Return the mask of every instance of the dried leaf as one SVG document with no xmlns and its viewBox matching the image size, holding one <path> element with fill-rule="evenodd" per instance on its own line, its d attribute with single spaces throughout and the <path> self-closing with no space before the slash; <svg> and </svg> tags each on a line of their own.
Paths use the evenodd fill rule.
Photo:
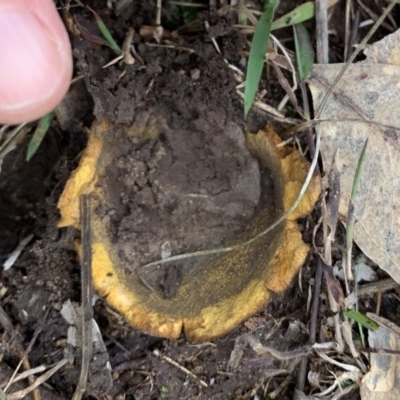
<svg viewBox="0 0 400 400">
<path fill-rule="evenodd" d="M 370 360 L 371 364 L 369 372 L 363 378 L 361 383 L 360 392 L 362 400 L 396 400 L 400 398 L 400 364 L 399 357 L 393 354 L 385 354 L 383 351 L 383 354 L 373 353 L 370 354 Z M 382 323 L 377 331 L 370 331 L 368 337 L 369 347 L 375 349 L 398 350 L 400 347 L 400 330 L 397 326 L 381 317 L 374 316 L 374 320 L 378 318 Z M 372 317 L 372 314 L 367 314 L 368 317 Z"/>
<path fill-rule="evenodd" d="M 344 295 L 343 291 L 339 282 L 334 276 L 333 272 L 333 268 L 328 265 L 321 259 L 321 264 L 324 275 L 327 283 L 328 291 L 332 294 L 333 298 L 338 305 L 340 305 L 344 304 Z"/>
<path fill-rule="evenodd" d="M 398 211 L 400 207 L 400 180 L 398 172 L 400 168 L 400 116 L 398 112 L 400 105 L 400 91 L 398 83 L 400 79 L 399 54 L 400 30 L 370 47 L 366 54 L 374 54 L 374 59 L 388 64 L 370 64 L 370 60 L 350 66 L 333 91 L 321 115 L 321 119 L 327 121 L 320 124 L 322 132 L 321 152 L 325 170 L 329 170 L 335 153 L 340 149 L 340 165 L 342 193 L 339 206 L 339 212 L 344 222 L 347 214 L 357 162 L 365 141 L 369 139 L 369 144 L 365 157 L 365 161 L 357 195 L 354 202 L 354 213 L 356 220 L 354 228 L 354 239 L 363 252 L 396 280 L 400 283 L 400 215 Z M 342 65 L 319 65 L 314 67 L 309 83 L 314 101 L 314 106 L 317 111 L 324 96 L 341 69 Z"/>
</svg>

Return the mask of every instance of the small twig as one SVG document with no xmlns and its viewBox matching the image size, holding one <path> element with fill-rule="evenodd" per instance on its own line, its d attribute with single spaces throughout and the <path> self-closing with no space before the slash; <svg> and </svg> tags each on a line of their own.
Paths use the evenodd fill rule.
<svg viewBox="0 0 400 400">
<path fill-rule="evenodd" d="M 268 393 L 268 397 L 266 398 L 272 399 L 276 399 L 278 395 L 279 396 L 280 396 L 282 391 L 289 385 L 293 378 L 291 374 L 285 377 L 285 378 L 279 386 L 272 392 Z"/>
<path fill-rule="evenodd" d="M 163 26 L 161 24 L 162 1 L 163 0 L 157 0 L 157 7 L 156 22 L 156 26 L 153 31 L 153 36 L 157 43 L 160 43 L 163 36 L 164 30 Z"/>
<path fill-rule="evenodd" d="M 146 41 L 145 45 L 151 47 L 170 48 L 172 49 L 186 51 L 193 54 L 194 52 L 195 54 L 195 50 L 185 47 L 174 45 L 163 44 L 153 43 L 147 43 Z"/>
<path fill-rule="evenodd" d="M 133 28 L 129 28 L 128 32 L 123 43 L 122 49 L 123 53 L 123 60 L 125 64 L 130 65 L 134 65 L 135 61 L 134 57 L 132 56 L 131 49 L 133 41 L 134 36 L 134 32 Z"/>
<path fill-rule="evenodd" d="M 161 16 L 162 4 L 162 0 L 157 0 L 156 11 L 156 26 L 160 26 L 161 24 Z"/>
<path fill-rule="evenodd" d="M 385 291 L 394 289 L 400 286 L 399 283 L 398 283 L 391 278 L 387 278 L 379 281 L 365 284 L 359 286 L 358 295 L 358 296 L 362 296 L 368 294 L 375 293 L 381 291 Z"/>
<path fill-rule="evenodd" d="M 349 49 L 350 37 L 350 24 L 351 10 L 352 0 L 346 0 L 345 15 L 345 38 L 344 42 L 345 46 L 344 51 L 344 60 L 347 60 L 349 57 L 349 53 L 350 53 Z"/>
<path fill-rule="evenodd" d="M 270 60 L 270 63 L 274 69 L 275 72 L 279 82 L 284 90 L 285 90 L 286 94 L 281 102 L 278 107 L 278 110 L 281 111 L 284 107 L 286 104 L 288 98 L 291 102 L 298 114 L 304 118 L 303 112 L 302 111 L 299 106 L 293 89 L 286 78 L 283 74 L 281 70 L 273 60 Z"/>
<path fill-rule="evenodd" d="M 205 388 L 208 388 L 208 384 L 204 381 L 199 378 L 192 372 L 186 368 L 182 366 L 175 361 L 169 357 L 162 354 L 161 354 L 159 350 L 155 349 L 153 352 L 153 354 L 162 359 L 181 370 L 181 371 L 195 379 L 200 385 L 201 386 Z"/>
<path fill-rule="evenodd" d="M 382 301 L 382 292 L 378 290 L 376 298 L 376 303 L 375 312 L 378 316 L 380 313 L 380 312 Z"/>
<path fill-rule="evenodd" d="M 314 344 L 316 340 L 316 329 L 318 317 L 319 302 L 322 280 L 322 272 L 321 261 L 320 257 L 317 257 L 317 266 L 314 281 L 313 299 L 312 301 L 310 321 L 310 340 L 311 344 Z"/>
<path fill-rule="evenodd" d="M 363 348 L 359 350 L 362 351 L 364 353 L 375 354 L 392 356 L 390 355 L 400 355 L 400 350 L 390 349 L 386 349 L 378 348 L 380 349 L 372 348 Z"/>
<path fill-rule="evenodd" d="M 91 199 L 90 195 L 82 195 L 80 199 L 80 208 L 82 229 L 81 233 L 82 247 L 81 284 L 81 290 L 83 314 L 82 323 L 82 360 L 79 380 L 72 400 L 80 400 L 87 387 L 87 380 L 92 353 L 92 320 L 93 316 L 92 299 L 93 295 L 92 290 L 92 248 L 91 225 Z"/>
<path fill-rule="evenodd" d="M 15 376 L 12 382 L 12 384 L 14 384 L 19 381 L 23 379 L 25 379 L 32 375 L 38 374 L 38 373 L 46 371 L 51 366 L 47 366 L 43 365 L 35 368 L 32 368 L 19 374 Z M 1 382 L 0 384 L 0 388 L 2 388 L 6 386 L 7 384 L 7 382 Z"/>
<path fill-rule="evenodd" d="M 270 37 L 273 41 L 276 46 L 281 50 L 289 65 L 292 73 L 293 87 L 291 88 L 293 92 L 297 89 L 298 85 L 297 78 L 297 74 L 296 69 L 295 69 L 291 59 L 286 49 L 274 35 L 270 34 Z M 279 105 L 278 108 L 279 112 L 283 108 L 283 106 L 289 98 L 289 94 L 286 94 L 284 98 Z M 268 53 L 266 61 L 270 60 L 268 61 L 275 67 L 274 61 L 272 58 L 268 59 Z M 296 103 L 297 108 L 296 109 L 301 116 L 303 117 L 301 110 L 300 112 Z M 275 66 L 279 69 L 277 65 Z M 292 102 L 293 104 L 293 99 Z"/>
<path fill-rule="evenodd" d="M 294 120 L 286 117 L 280 112 L 271 106 L 260 101 L 257 101 L 257 100 L 253 102 L 253 106 L 255 106 L 270 114 L 271 117 L 278 122 L 289 123 L 296 125 L 298 124 L 299 120 Z M 239 90 L 237 90 L 237 94 L 243 99 L 244 99 L 244 94 Z"/>
<path fill-rule="evenodd" d="M 308 359 L 309 358 L 305 357 L 301 359 L 300 364 L 298 369 L 296 385 L 296 389 L 302 392 L 304 391 L 304 389 L 306 381 L 307 370 L 308 364 Z"/>
<path fill-rule="evenodd" d="M 222 55 L 221 51 L 217 42 L 215 38 L 216 37 L 211 36 L 210 31 L 210 26 L 208 22 L 209 21 L 205 21 L 204 23 L 207 33 L 209 33 L 209 36 L 218 54 Z"/>
<path fill-rule="evenodd" d="M 317 59 L 320 64 L 329 64 L 329 58 L 328 51 L 329 47 L 328 40 L 328 34 L 327 11 L 328 9 L 327 0 L 316 0 L 316 27 L 317 49 Z"/>
<path fill-rule="evenodd" d="M 119 56 L 118 56 L 106 64 L 102 67 L 103 69 L 108 68 L 108 67 L 113 65 L 120 61 L 124 58 L 124 55 L 122 54 Z"/>
</svg>

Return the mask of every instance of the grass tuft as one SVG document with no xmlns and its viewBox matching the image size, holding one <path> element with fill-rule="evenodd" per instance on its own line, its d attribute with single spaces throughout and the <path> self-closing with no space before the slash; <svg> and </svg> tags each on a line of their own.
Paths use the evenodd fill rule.
<svg viewBox="0 0 400 400">
<path fill-rule="evenodd" d="M 264 7 L 264 11 L 256 26 L 253 38 L 251 45 L 249 58 L 246 76 L 246 80 L 244 94 L 244 113 L 247 115 L 252 105 L 256 95 L 263 68 L 265 55 L 271 30 L 272 22 L 275 12 L 281 0 L 267 0 Z"/>
</svg>

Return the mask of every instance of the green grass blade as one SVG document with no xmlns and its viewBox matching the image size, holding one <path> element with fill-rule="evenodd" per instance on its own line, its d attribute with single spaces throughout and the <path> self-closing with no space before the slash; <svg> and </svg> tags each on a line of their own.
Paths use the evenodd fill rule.
<svg viewBox="0 0 400 400">
<path fill-rule="evenodd" d="M 116 42 L 112 36 L 110 32 L 100 17 L 94 10 L 89 7 L 87 7 L 93 14 L 96 20 L 97 25 L 99 30 L 107 42 L 110 47 L 118 56 L 122 54 L 122 50 Z"/>
<path fill-rule="evenodd" d="M 298 24 L 311 19 L 315 16 L 315 3 L 310 1 L 303 4 L 297 7 L 292 11 L 286 14 L 280 18 L 274 21 L 272 24 L 271 30 L 275 30 L 287 27 L 293 25 Z"/>
<path fill-rule="evenodd" d="M 108 29 L 102 20 L 96 18 L 96 22 L 99 29 L 111 48 L 117 55 L 121 55 L 122 54 L 122 50 L 121 49 L 115 41 L 112 36 Z"/>
<path fill-rule="evenodd" d="M 344 315 L 352 319 L 361 325 L 370 330 L 375 331 L 379 328 L 378 324 L 377 324 L 372 320 L 363 314 L 357 311 L 344 311 Z"/>
<path fill-rule="evenodd" d="M 298 71 L 299 81 L 305 81 L 308 77 L 312 68 L 314 60 L 314 51 L 307 31 L 305 27 L 301 24 L 293 25 L 295 42 L 296 58 Z"/>
<path fill-rule="evenodd" d="M 266 53 L 273 17 L 276 9 L 279 4 L 280 0 L 270 0 L 266 2 L 265 10 L 256 26 L 251 46 L 246 76 L 246 80 L 244 94 L 244 110 L 245 116 L 249 112 L 255 97 L 262 72 L 265 54 Z"/>
<path fill-rule="evenodd" d="M 0 400 L 7 400 L 7 398 L 4 392 L 0 389 Z"/>
<path fill-rule="evenodd" d="M 28 146 L 26 161 L 30 160 L 36 152 L 40 145 L 54 117 L 54 113 L 50 112 L 39 120 L 37 127 L 32 137 Z"/>
</svg>

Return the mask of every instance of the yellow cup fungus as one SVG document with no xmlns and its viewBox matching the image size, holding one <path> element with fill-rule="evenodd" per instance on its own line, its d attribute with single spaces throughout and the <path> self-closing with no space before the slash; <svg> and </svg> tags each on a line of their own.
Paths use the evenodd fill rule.
<svg viewBox="0 0 400 400">
<path fill-rule="evenodd" d="M 144 283 L 139 274 L 124 269 L 103 219 L 97 211 L 107 200 L 107 186 L 99 184 L 108 166 L 114 162 L 112 149 L 105 139 L 112 129 L 105 120 L 94 124 L 90 134 L 88 144 L 78 167 L 73 173 L 67 183 L 58 205 L 61 213 L 60 227 L 72 225 L 80 229 L 79 199 L 82 194 L 91 194 L 93 213 L 91 225 L 92 233 L 92 265 L 94 289 L 136 329 L 152 335 L 175 339 L 183 332 L 190 341 L 199 342 L 215 338 L 227 333 L 244 320 L 261 309 L 273 293 L 285 290 L 306 259 L 309 248 L 302 240 L 300 231 L 296 220 L 310 213 L 320 193 L 319 178 L 314 176 L 299 206 L 276 228 L 254 241 L 249 240 L 264 231 L 293 205 L 309 171 L 309 163 L 293 148 L 277 145 L 282 141 L 270 127 L 255 134 L 246 133 L 246 141 L 249 149 L 263 167 L 268 168 L 272 175 L 275 191 L 274 195 L 275 207 L 263 206 L 249 224 L 248 229 L 236 237 L 229 245 L 245 244 L 234 246 L 233 250 L 210 257 L 198 257 L 196 267 L 190 272 L 183 275 L 174 295 L 168 298 Z M 158 131 L 156 118 L 147 118 L 145 123 L 126 130 L 126 134 L 135 139 L 139 144 L 148 140 L 157 140 Z"/>
</svg>

